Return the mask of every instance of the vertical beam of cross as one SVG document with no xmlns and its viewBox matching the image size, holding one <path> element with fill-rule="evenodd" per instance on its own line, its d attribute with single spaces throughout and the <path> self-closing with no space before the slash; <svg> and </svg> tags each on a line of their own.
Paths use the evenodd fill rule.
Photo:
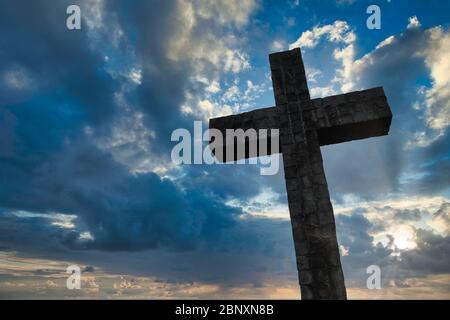
<svg viewBox="0 0 450 320">
<path fill-rule="evenodd" d="M 340 260 L 333 209 L 330 200 L 322 159 L 316 123 L 313 118 L 314 114 L 308 88 L 300 49 L 270 55 L 270 62 L 273 86 L 279 122 L 281 151 L 283 155 L 284 170 L 296 256 L 302 299 L 346 299 L 346 292 L 343 273 Z"/>
<path fill-rule="evenodd" d="M 228 130 L 245 129 L 280 129 L 279 135 L 270 136 L 270 139 L 279 139 L 283 156 L 285 178 L 295 247 L 300 286 L 303 299 L 347 299 L 336 234 L 334 216 L 323 167 L 320 146 L 371 137 L 388 135 L 392 119 L 392 113 L 382 87 L 311 100 L 309 93 L 300 48 L 289 51 L 271 54 L 270 59 L 273 86 L 276 103 L 276 107 L 255 110 L 245 113 L 218 118 L 210 119 L 210 128 L 217 129 L 228 138 Z M 233 133 L 222 146 L 223 150 L 217 157 L 219 161 L 227 161 L 230 152 L 233 160 L 266 155 L 267 153 L 258 151 L 258 154 L 243 153 L 239 155 L 235 149 Z M 245 139 L 237 140 L 238 148 L 241 143 L 247 148 Z M 279 150 L 270 150 L 268 154 L 275 154 Z M 228 141 L 234 142 L 228 146 Z"/>
</svg>

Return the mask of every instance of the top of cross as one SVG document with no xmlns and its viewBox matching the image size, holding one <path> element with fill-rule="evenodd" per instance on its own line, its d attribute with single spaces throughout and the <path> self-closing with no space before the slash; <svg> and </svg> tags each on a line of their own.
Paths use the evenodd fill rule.
<svg viewBox="0 0 450 320">
<path fill-rule="evenodd" d="M 287 114 L 281 111 L 286 108 L 291 99 L 296 99 L 295 104 L 296 110 L 290 110 L 290 114 L 294 115 L 308 113 L 307 117 L 299 116 L 297 125 L 306 125 L 310 128 L 318 131 L 320 145 L 326 145 L 384 135 L 388 134 L 392 118 L 392 114 L 382 87 L 321 98 L 311 100 L 309 94 L 303 62 L 300 49 L 297 48 L 289 51 L 271 54 L 270 59 L 276 106 L 224 117 L 210 119 L 210 128 L 218 129 L 226 136 L 226 129 L 256 129 L 277 129 L 285 123 Z M 302 123 L 304 119 L 308 119 L 308 123 Z M 299 102 L 298 96 L 302 97 Z"/>
</svg>

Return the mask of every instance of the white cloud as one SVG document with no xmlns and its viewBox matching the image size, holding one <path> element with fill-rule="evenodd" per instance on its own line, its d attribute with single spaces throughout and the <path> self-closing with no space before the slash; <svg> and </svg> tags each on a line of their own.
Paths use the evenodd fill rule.
<svg viewBox="0 0 450 320">
<path fill-rule="evenodd" d="M 225 52 L 225 56 L 224 59 L 225 61 L 223 70 L 226 72 L 230 71 L 234 73 L 238 73 L 246 69 L 250 68 L 250 64 L 248 55 L 247 54 L 240 51 L 231 49 L 227 49 Z"/>
<path fill-rule="evenodd" d="M 284 50 L 286 45 L 285 45 L 284 41 L 280 40 L 274 40 L 271 45 L 271 50 L 275 52 L 276 52 Z"/>
<path fill-rule="evenodd" d="M 391 44 L 396 40 L 395 36 L 389 36 L 389 37 L 379 43 L 376 47 L 376 49 L 379 49 L 383 47 Z"/>
<path fill-rule="evenodd" d="M 88 35 L 91 39 L 90 45 L 95 46 L 97 45 L 99 36 L 107 38 L 109 43 L 113 46 L 117 48 L 121 41 L 124 40 L 124 33 L 115 16 L 105 16 L 104 12 L 106 12 L 105 7 L 105 0 L 82 0 L 81 4 L 82 12 L 81 16 L 83 20 L 83 24 L 87 26 Z M 104 49 L 99 47 L 100 51 Z"/>
<path fill-rule="evenodd" d="M 355 86 L 351 76 L 354 62 L 355 54 L 355 48 L 353 44 L 350 44 L 342 49 L 335 49 L 334 54 L 334 58 L 342 63 L 342 69 L 339 69 L 336 71 L 336 75 L 333 81 L 341 85 L 341 91 L 346 92 L 350 91 Z"/>
<path fill-rule="evenodd" d="M 438 233 L 448 236 L 450 235 L 450 203 L 444 203 L 439 210 L 435 212 L 431 220 L 426 223 L 434 230 Z"/>
<path fill-rule="evenodd" d="M 229 104 L 225 103 L 219 103 L 214 100 L 206 98 L 200 99 L 197 97 L 190 96 L 186 98 L 186 102 L 181 108 L 181 112 L 185 114 L 192 114 L 201 119 L 207 121 L 211 118 L 230 115 L 234 112 L 233 108 Z"/>
<path fill-rule="evenodd" d="M 436 130 L 441 131 L 447 128 L 450 124 L 450 32 L 446 31 L 440 27 L 436 27 L 427 31 L 429 35 L 429 42 L 427 47 L 423 52 L 426 64 L 430 71 L 430 75 L 432 80 L 432 87 L 425 91 L 426 103 L 426 122 L 429 127 Z"/>
<path fill-rule="evenodd" d="M 361 89 L 368 72 L 374 72 L 376 66 L 380 65 L 378 69 L 392 65 L 399 65 L 418 58 L 422 58 L 430 73 L 431 86 L 421 88 L 418 93 L 423 99 L 415 104 L 415 108 L 423 112 L 425 128 L 418 130 L 406 147 L 410 148 L 427 146 L 441 137 L 450 125 L 450 32 L 442 27 L 436 27 L 422 31 L 418 17 L 414 16 L 409 19 L 409 23 L 405 32 L 399 36 L 389 36 L 378 44 L 374 50 L 357 59 L 355 45 L 356 35 L 345 21 L 335 21 L 333 24 L 315 27 L 302 33 L 295 43 L 290 44 L 290 48 L 299 46 L 303 48 L 311 49 L 316 47 L 322 39 L 337 45 L 333 53 L 334 59 L 340 62 L 341 68 L 337 69 L 331 85 L 311 87 L 311 93 L 315 97 Z M 310 81 L 314 83 L 314 78 Z"/>
<path fill-rule="evenodd" d="M 183 113 L 207 120 L 212 115 L 224 114 L 232 110 L 227 103 L 231 101 L 236 102 L 238 93 L 234 85 L 225 90 L 222 98 L 217 96 L 223 91 L 222 87 L 227 87 L 224 83 L 224 79 L 231 77 L 237 79 L 239 74 L 251 67 L 248 54 L 243 50 L 246 41 L 245 37 L 237 37 L 234 31 L 239 30 L 248 23 L 251 15 L 257 8 L 257 1 L 252 0 L 238 1 L 227 1 L 223 2 L 204 0 L 193 2 L 178 0 L 175 18 L 176 30 L 170 39 L 167 54 L 168 58 L 177 62 L 187 63 L 192 69 L 193 75 L 190 80 L 198 83 L 185 92 L 186 101 L 180 109 Z M 219 105 L 216 101 L 222 101 L 226 105 Z M 197 90 L 198 84 L 202 86 L 202 90 Z M 222 27 L 227 24 L 227 28 Z"/>
<path fill-rule="evenodd" d="M 221 89 L 220 85 L 218 81 L 214 80 L 206 87 L 206 91 L 209 93 L 217 93 L 221 91 Z"/>
<path fill-rule="evenodd" d="M 79 239 L 83 241 L 90 241 L 94 240 L 94 238 L 92 234 L 90 232 L 86 231 L 85 232 L 81 232 L 79 235 Z"/>
<path fill-rule="evenodd" d="M 227 1 L 205 0 L 200 0 L 197 2 L 198 8 L 198 14 L 201 18 L 210 20 L 212 19 L 216 20 L 221 24 L 227 24 L 231 23 L 237 25 L 235 26 L 241 27 L 247 24 L 249 19 L 249 16 L 257 9 L 258 5 L 257 1 L 251 0 L 231 0 Z"/>
<path fill-rule="evenodd" d="M 141 85 L 142 81 L 142 70 L 140 69 L 133 69 L 129 72 L 128 76 L 129 78 L 133 83 L 137 85 Z"/>
<path fill-rule="evenodd" d="M 342 245 L 339 245 L 339 248 L 340 254 L 342 257 L 347 256 L 348 256 L 349 252 L 349 248 Z"/>
<path fill-rule="evenodd" d="M 421 148 L 429 146 L 439 139 L 439 138 L 443 136 L 443 132 L 432 132 L 430 135 L 430 132 L 423 131 L 419 131 L 414 134 L 413 138 L 406 143 L 405 148 L 408 149 L 413 149 L 418 147 Z"/>
<path fill-rule="evenodd" d="M 254 84 L 251 80 L 247 80 L 247 87 L 244 93 L 243 100 L 244 104 L 248 104 L 253 101 L 260 97 L 260 95 L 268 90 L 268 81 L 265 81 L 259 84 Z"/>
<path fill-rule="evenodd" d="M 322 71 L 319 70 L 311 67 L 307 67 L 306 70 L 306 75 L 308 82 L 309 83 L 313 82 L 317 82 L 317 78 L 321 76 L 322 75 Z"/>
<path fill-rule="evenodd" d="M 413 16 L 409 18 L 408 22 L 407 29 L 419 28 L 421 25 L 420 21 L 418 20 L 417 16 Z"/>
<path fill-rule="evenodd" d="M 204 88 L 206 92 L 207 93 L 211 94 L 215 94 L 221 91 L 221 87 L 220 83 L 216 80 L 210 80 L 205 76 L 199 75 L 197 75 L 192 78 L 194 78 L 193 80 L 201 84 Z"/>
<path fill-rule="evenodd" d="M 11 89 L 18 90 L 26 89 L 30 89 L 31 84 L 32 86 L 32 81 L 25 69 L 21 68 L 15 68 L 6 72 L 3 76 L 3 81 L 5 85 Z"/>
<path fill-rule="evenodd" d="M 218 117 L 222 116 L 229 115 L 232 113 L 231 107 L 227 105 L 220 106 L 216 103 L 212 101 L 208 100 L 204 99 L 206 100 L 201 100 L 198 105 L 199 108 L 205 116 L 205 119 L 209 119 L 214 117 Z"/>
<path fill-rule="evenodd" d="M 412 140 L 408 142 L 406 148 L 425 147 L 430 145 L 444 135 L 450 124 L 450 32 L 440 27 L 435 27 L 424 31 L 427 40 L 425 46 L 419 51 L 414 54 L 425 59 L 425 64 L 430 72 L 431 86 L 427 87 L 422 86 L 418 91 L 422 99 L 416 104 L 416 108 L 424 112 L 425 130 L 418 131 Z"/>
<path fill-rule="evenodd" d="M 314 48 L 319 42 L 321 38 L 326 37 L 327 41 L 332 42 L 349 44 L 353 43 L 356 39 L 356 35 L 351 29 L 347 22 L 338 20 L 332 24 L 321 26 L 317 26 L 310 30 L 303 32 L 301 36 L 293 43 L 289 45 L 290 49 L 298 47 L 303 48 Z"/>
<path fill-rule="evenodd" d="M 342 204 L 334 204 L 334 210 L 336 215 L 352 215 L 354 212 L 362 210 L 364 217 L 374 225 L 374 229 L 370 232 L 374 239 L 374 246 L 379 242 L 385 246 L 395 250 L 398 254 L 402 251 L 414 249 L 416 246 L 416 230 L 421 228 L 443 236 L 449 235 L 450 221 L 450 206 L 449 199 L 438 196 L 433 197 L 421 196 L 410 197 L 402 196 L 380 200 L 366 201 L 354 197 L 347 197 L 347 201 Z"/>
<path fill-rule="evenodd" d="M 185 1 L 179 0 L 176 16 L 176 31 L 170 40 L 167 54 L 170 59 L 176 61 L 188 61 L 194 68 L 196 72 L 205 74 L 206 70 L 212 65 L 217 69 L 226 72 L 238 73 L 250 67 L 248 55 L 240 50 L 240 40 L 235 37 L 232 33 L 226 34 L 221 34 L 214 28 L 208 28 L 202 24 L 202 19 L 206 19 L 210 20 L 214 23 L 222 23 L 221 19 L 230 18 L 229 22 L 240 24 L 245 22 L 244 15 L 245 11 L 240 13 L 239 17 L 234 16 L 234 10 L 239 7 L 238 2 L 227 2 L 227 4 L 222 6 L 211 1 L 201 1 L 193 3 Z M 219 20 L 210 13 L 219 7 L 225 10 Z"/>
<path fill-rule="evenodd" d="M 236 84 L 228 88 L 222 97 L 222 100 L 226 102 L 238 101 L 239 97 L 241 94 L 239 87 Z"/>
<path fill-rule="evenodd" d="M 327 86 L 329 87 L 311 87 L 310 90 L 310 94 L 312 98 L 320 98 L 329 96 L 337 94 L 337 93 L 332 86 Z"/>
<path fill-rule="evenodd" d="M 104 0 L 83 0 L 83 4 L 82 6 L 83 10 L 82 13 L 82 17 L 86 23 L 89 29 L 96 29 L 104 27 L 104 14 L 103 16 L 104 8 Z"/>
<path fill-rule="evenodd" d="M 337 69 L 331 85 L 320 87 L 315 87 L 311 88 L 312 96 L 317 97 L 322 97 L 329 94 L 336 94 L 339 90 L 344 91 L 350 90 L 353 86 L 353 82 L 349 81 L 353 63 L 355 58 L 355 48 L 354 44 L 357 38 L 355 33 L 347 22 L 338 20 L 331 24 L 321 26 L 319 25 L 302 33 L 300 37 L 293 43 L 289 45 L 290 49 L 297 47 L 312 49 L 316 47 L 322 39 L 337 45 L 333 52 L 333 56 L 336 61 L 340 62 L 343 68 Z M 339 85 L 340 87 L 338 91 L 333 85 Z M 313 76 L 310 81 L 314 82 L 315 78 Z"/>
<path fill-rule="evenodd" d="M 243 200 L 235 198 L 228 201 L 227 203 L 228 205 L 242 208 L 244 215 L 240 218 L 244 219 L 248 216 L 265 217 L 265 218 L 281 220 L 290 220 L 287 204 L 280 204 L 276 199 L 280 196 L 269 188 L 263 188 L 260 193 L 253 197 L 247 200 Z"/>
<path fill-rule="evenodd" d="M 85 133 L 101 150 L 105 150 L 111 153 L 115 160 L 124 165 L 133 173 L 139 173 L 154 172 L 160 174 L 164 174 L 173 164 L 170 160 L 163 155 L 159 156 L 154 152 L 152 152 L 152 142 L 156 136 L 155 132 L 147 127 L 145 123 L 145 114 L 137 110 L 137 106 L 129 103 L 126 98 L 126 87 L 115 93 L 115 99 L 118 109 L 117 113 L 112 121 L 112 125 L 106 135 L 97 133 L 90 127 L 85 127 Z"/>
</svg>

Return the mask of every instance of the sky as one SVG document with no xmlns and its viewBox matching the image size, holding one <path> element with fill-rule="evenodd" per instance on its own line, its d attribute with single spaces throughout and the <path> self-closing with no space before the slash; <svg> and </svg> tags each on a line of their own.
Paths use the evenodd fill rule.
<svg viewBox="0 0 450 320">
<path fill-rule="evenodd" d="M 281 1 L 257 0 L 199 1 L 39 0 L 33 1 L 1 0 L 0 13 L 0 299 L 119 298 L 257 298 L 296 299 L 300 297 L 283 172 L 270 176 L 261 176 L 258 165 L 175 165 L 171 159 L 171 133 L 180 127 L 193 131 L 194 121 L 202 121 L 205 129 L 210 118 L 274 106 L 268 54 L 301 46 L 311 96 L 315 98 L 383 86 L 393 113 L 391 132 L 386 136 L 322 147 L 325 169 L 335 214 L 338 239 L 348 295 L 352 299 L 450 299 L 450 1 L 423 1 L 303 0 Z M 81 290 L 66 289 L 67 267 L 76 263 L 82 269 Z M 66 8 L 73 3 L 81 8 L 82 30 L 68 30 Z M 381 8 L 381 29 L 368 30 L 366 8 L 373 3 Z M 381 268 L 381 289 L 367 289 L 367 268 L 374 264 Z"/>
</svg>

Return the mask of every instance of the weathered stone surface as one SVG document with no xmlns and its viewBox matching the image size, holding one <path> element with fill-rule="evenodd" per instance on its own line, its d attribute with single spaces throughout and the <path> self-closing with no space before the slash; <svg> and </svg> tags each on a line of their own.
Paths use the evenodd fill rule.
<svg viewBox="0 0 450 320">
<path fill-rule="evenodd" d="M 319 137 L 319 142 L 321 146 L 388 134 L 392 118 L 392 114 L 382 87 L 311 100 L 311 106 L 307 111 L 308 116 L 304 115 L 302 122 L 297 114 L 291 112 L 290 115 L 296 114 L 293 124 L 294 139 L 289 131 L 280 132 L 280 146 L 302 141 L 304 138 L 301 131 L 304 124 L 308 129 L 317 128 Z M 226 137 L 226 129 L 275 129 L 284 127 L 289 123 L 287 114 L 279 114 L 276 110 L 286 108 L 286 103 L 282 107 L 273 107 L 256 110 L 236 115 L 210 119 L 210 128 L 219 129 Z M 274 138 L 269 131 L 268 140 Z M 240 160 L 235 157 L 231 159 Z"/>
<path fill-rule="evenodd" d="M 320 146 L 340 142 L 388 134 L 392 118 L 392 114 L 382 88 L 377 88 L 319 99 L 310 100 L 300 48 L 289 51 L 269 55 L 274 93 L 277 107 L 261 109 L 234 116 L 210 119 L 210 128 L 217 128 L 225 135 L 227 129 L 279 129 L 279 136 L 269 136 L 270 139 L 280 139 L 281 151 L 283 155 L 284 172 L 299 275 L 299 282 L 303 299 L 346 299 L 346 292 L 336 235 L 335 221 L 322 161 Z"/>
</svg>

